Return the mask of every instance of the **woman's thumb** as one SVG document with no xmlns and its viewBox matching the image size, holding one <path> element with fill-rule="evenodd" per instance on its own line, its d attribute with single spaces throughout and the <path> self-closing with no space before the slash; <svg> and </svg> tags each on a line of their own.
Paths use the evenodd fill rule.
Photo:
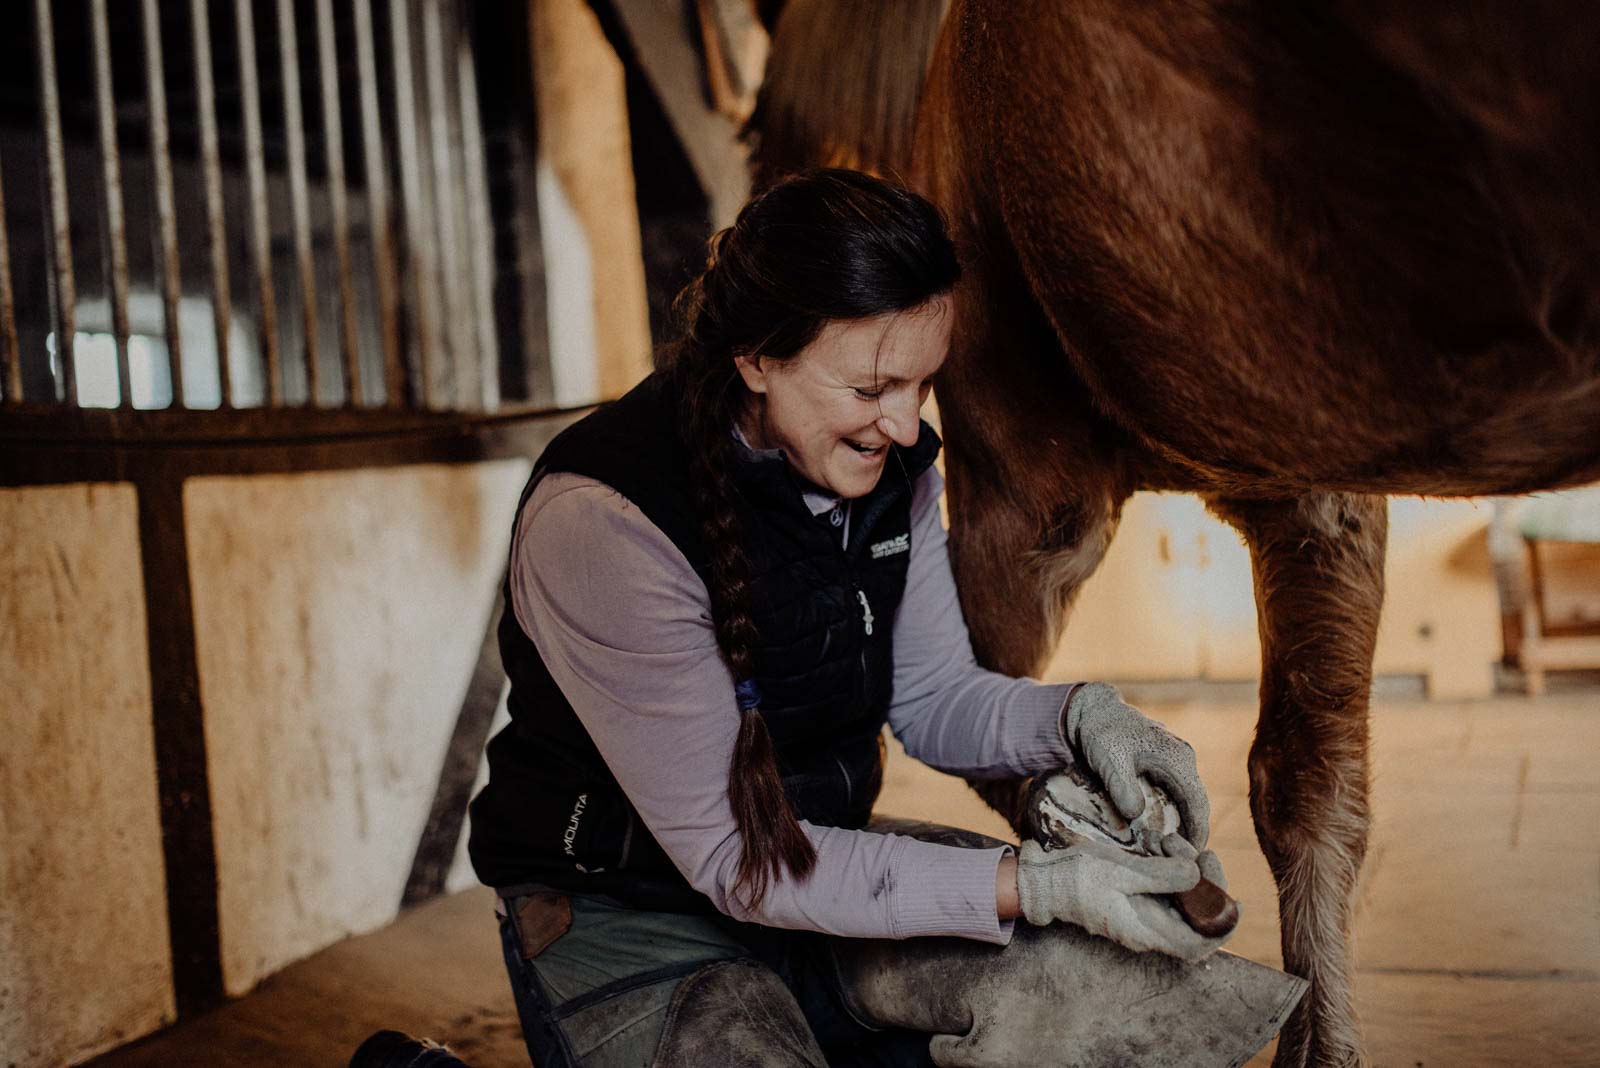
<svg viewBox="0 0 1600 1068">
<path fill-rule="evenodd" d="M 1146 802 L 1146 798 L 1136 773 L 1130 770 L 1112 772 L 1105 777 L 1105 786 L 1118 810 L 1126 820 L 1132 821 L 1143 813 Z"/>
</svg>

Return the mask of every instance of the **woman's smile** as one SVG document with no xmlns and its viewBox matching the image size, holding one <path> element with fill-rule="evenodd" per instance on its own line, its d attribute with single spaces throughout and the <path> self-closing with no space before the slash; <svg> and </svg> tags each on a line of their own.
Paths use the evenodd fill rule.
<svg viewBox="0 0 1600 1068">
<path fill-rule="evenodd" d="M 844 443 L 858 454 L 871 461 L 881 460 L 887 453 L 888 443 L 886 442 L 875 445 L 869 445 L 850 438 L 844 438 Z"/>
</svg>

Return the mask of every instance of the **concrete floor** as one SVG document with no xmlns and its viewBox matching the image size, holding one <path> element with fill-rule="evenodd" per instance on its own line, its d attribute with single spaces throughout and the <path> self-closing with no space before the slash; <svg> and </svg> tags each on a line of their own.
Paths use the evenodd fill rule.
<svg viewBox="0 0 1600 1068">
<path fill-rule="evenodd" d="M 1378 1067 L 1600 1066 L 1600 690 L 1467 703 L 1379 700 L 1373 716 L 1375 828 L 1356 904 L 1357 996 L 1369 1050 Z M 507 1068 L 528 1063 L 500 963 L 487 891 L 472 891 L 418 908 L 384 931 L 346 941 L 278 974 L 245 999 L 92 1063 L 103 1068 L 160 1065 L 342 1065 L 363 1037 L 382 1026 L 445 1039 L 477 1068 Z M 1147 702 L 1142 706 L 1195 744 L 1214 805 L 1213 840 L 1246 911 L 1229 949 L 1258 961 L 1280 964 L 1273 883 L 1253 838 L 1246 798 L 1245 756 L 1256 714 L 1252 700 L 1212 697 Z M 932 771 L 894 752 L 880 810 L 1001 832 L 1005 829 L 960 782 Z"/>
</svg>

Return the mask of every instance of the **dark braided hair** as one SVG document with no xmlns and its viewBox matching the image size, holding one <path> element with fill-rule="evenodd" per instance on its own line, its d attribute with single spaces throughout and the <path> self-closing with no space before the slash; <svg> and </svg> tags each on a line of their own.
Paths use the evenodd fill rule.
<svg viewBox="0 0 1600 1068">
<path fill-rule="evenodd" d="M 730 770 L 728 797 L 744 844 L 733 890 L 750 909 L 759 906 L 771 879 L 786 869 L 796 877 L 810 875 L 816 854 L 788 805 L 754 682 L 758 632 L 749 608 L 749 564 L 745 554 L 734 479 L 734 428 L 752 397 L 737 374 L 735 356 L 760 356 L 781 362 L 795 357 L 832 321 L 860 319 L 918 308 L 952 289 L 960 275 L 955 253 L 938 210 L 928 200 L 890 183 L 855 171 L 827 169 L 804 172 L 778 183 L 745 205 L 732 226 L 712 238 L 706 269 L 677 299 L 682 338 L 661 351 L 658 368 L 673 377 L 682 406 L 683 432 L 690 456 L 693 496 L 709 561 L 708 582 L 715 632 L 721 653 L 737 685 L 741 722 Z"/>
</svg>

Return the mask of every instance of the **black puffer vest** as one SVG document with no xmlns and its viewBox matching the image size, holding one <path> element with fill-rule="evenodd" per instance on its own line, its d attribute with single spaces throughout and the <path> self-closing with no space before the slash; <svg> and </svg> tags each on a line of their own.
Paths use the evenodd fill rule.
<svg viewBox="0 0 1600 1068">
<path fill-rule="evenodd" d="M 941 448 L 937 435 L 924 423 L 916 446 L 894 451 L 874 492 L 853 503 L 848 552 L 828 514 L 813 516 L 801 497 L 807 487 L 781 458 L 740 460 L 736 473 L 746 552 L 752 567 L 751 609 L 760 633 L 756 678 L 788 799 L 799 817 L 820 825 L 859 827 L 866 823 L 883 779 L 881 733 L 892 691 L 892 622 L 904 589 L 909 550 L 911 486 Z M 503 891 L 530 884 L 609 895 L 639 907 L 693 911 L 709 909 L 709 900 L 689 887 L 644 826 L 511 610 L 509 587 L 498 639 L 509 680 L 511 723 L 488 744 L 489 780 L 471 806 L 470 856 L 480 880 Z M 615 487 L 668 536 L 704 581 L 708 563 L 690 496 L 687 451 L 679 436 L 672 386 L 659 374 L 561 433 L 544 452 L 523 493 L 522 504 L 547 473 L 572 471 Z"/>
</svg>

